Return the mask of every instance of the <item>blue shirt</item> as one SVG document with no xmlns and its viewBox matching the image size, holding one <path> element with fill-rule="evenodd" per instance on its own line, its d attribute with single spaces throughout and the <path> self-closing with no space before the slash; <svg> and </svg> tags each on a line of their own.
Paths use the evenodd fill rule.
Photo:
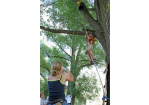
<svg viewBox="0 0 149 105">
<path fill-rule="evenodd" d="M 40 99 L 40 105 L 44 105 L 44 103 L 47 103 L 47 100 L 45 99 L 46 100 Z"/>
</svg>

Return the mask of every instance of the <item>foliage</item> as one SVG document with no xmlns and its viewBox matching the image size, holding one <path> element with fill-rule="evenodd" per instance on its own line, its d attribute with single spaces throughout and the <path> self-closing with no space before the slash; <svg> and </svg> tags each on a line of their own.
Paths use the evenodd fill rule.
<svg viewBox="0 0 149 105">
<path fill-rule="evenodd" d="M 51 28 L 51 27 L 55 29 L 62 29 L 73 30 L 75 25 L 75 21 L 77 21 L 76 27 L 76 30 L 82 30 L 84 26 L 83 25 L 84 21 L 85 23 L 85 25 L 89 27 L 86 28 L 91 29 L 92 29 L 87 22 L 82 16 L 82 14 L 83 13 L 79 12 L 78 7 L 75 2 L 74 2 L 71 0 L 57 0 L 56 3 L 51 6 L 49 6 L 45 9 L 46 8 L 41 5 L 40 8 L 41 6 L 40 19 L 41 22 L 39 23 L 43 26 L 47 26 L 45 27 Z M 93 5 L 89 2 L 85 0 L 83 1 L 85 2 L 87 7 L 93 7 Z M 90 12 L 92 16 L 92 17 L 96 18 L 96 13 L 91 11 Z M 48 3 L 51 4 L 56 1 L 54 0 L 50 0 Z M 46 15 L 48 17 L 47 20 L 42 19 L 45 18 L 42 16 Z M 47 2 L 41 2 L 45 5 L 47 4 Z M 58 23 L 60 25 L 55 25 Z M 52 26 L 51 24 L 52 22 Z M 77 17 L 77 20 L 76 19 Z"/>
<path fill-rule="evenodd" d="M 94 76 L 92 76 L 88 77 L 84 75 L 80 78 L 77 78 L 76 83 L 76 88 L 75 86 L 76 89 L 76 93 L 75 91 L 76 97 L 79 101 L 79 103 L 86 103 L 86 99 L 93 100 L 94 100 L 94 97 L 97 97 L 99 93 L 100 89 L 101 88 L 97 87 L 97 83 L 98 85 L 97 80 L 97 78 L 96 80 Z"/>
<path fill-rule="evenodd" d="M 48 86 L 47 79 L 44 79 L 40 78 L 40 93 L 43 92 L 44 92 L 45 97 L 46 99 L 48 95 L 49 96 L 48 90 Z"/>
</svg>

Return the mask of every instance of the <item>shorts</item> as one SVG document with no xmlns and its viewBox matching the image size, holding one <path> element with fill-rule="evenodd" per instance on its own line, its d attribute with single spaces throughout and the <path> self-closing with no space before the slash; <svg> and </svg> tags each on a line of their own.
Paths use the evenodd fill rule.
<svg viewBox="0 0 149 105">
<path fill-rule="evenodd" d="M 94 47 L 94 45 L 92 43 L 88 45 L 86 49 L 85 53 L 86 55 L 88 50 L 92 51 Z"/>
<path fill-rule="evenodd" d="M 64 102 L 61 102 L 61 105 L 68 105 L 66 101 L 62 101 Z M 48 104 L 47 102 L 47 105 L 56 105 L 56 103 L 54 104 L 49 104 L 51 103 Z"/>
</svg>

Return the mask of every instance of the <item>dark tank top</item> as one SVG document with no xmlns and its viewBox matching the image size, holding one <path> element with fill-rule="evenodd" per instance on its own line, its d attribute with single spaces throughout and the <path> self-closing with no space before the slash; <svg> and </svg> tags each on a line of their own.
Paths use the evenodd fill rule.
<svg viewBox="0 0 149 105">
<path fill-rule="evenodd" d="M 64 87 L 66 85 L 61 82 L 62 74 L 62 72 L 60 78 L 61 79 L 53 80 L 48 80 L 48 84 L 49 96 L 49 101 L 52 101 L 57 99 L 61 99 L 65 100 Z"/>
</svg>

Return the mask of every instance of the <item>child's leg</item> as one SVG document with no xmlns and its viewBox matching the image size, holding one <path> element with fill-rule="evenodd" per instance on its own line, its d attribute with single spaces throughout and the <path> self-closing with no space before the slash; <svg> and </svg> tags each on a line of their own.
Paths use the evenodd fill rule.
<svg viewBox="0 0 149 105">
<path fill-rule="evenodd" d="M 86 53 L 87 54 L 90 61 L 89 65 L 90 64 L 91 64 L 95 63 L 92 61 L 90 53 L 88 52 L 89 50 L 89 46 L 87 46 Z"/>
<path fill-rule="evenodd" d="M 91 58 L 90 54 L 89 53 L 88 51 L 87 53 L 88 57 L 90 61 L 92 61 Z"/>
<path fill-rule="evenodd" d="M 88 49 L 88 51 L 92 58 L 95 59 L 95 58 L 91 50 L 93 50 L 94 47 L 93 44 L 89 44 Z"/>
<path fill-rule="evenodd" d="M 90 64 L 94 64 L 94 62 L 93 62 L 89 53 L 88 51 L 87 53 L 88 57 L 90 61 L 89 65 Z"/>
<path fill-rule="evenodd" d="M 91 55 L 93 59 L 93 62 L 96 63 L 97 61 L 94 56 L 92 52 L 92 51 L 89 50 L 88 53 L 89 51 L 89 55 Z"/>
<path fill-rule="evenodd" d="M 92 51 L 88 50 L 89 54 L 91 55 L 94 60 L 95 58 L 93 54 Z"/>
</svg>

